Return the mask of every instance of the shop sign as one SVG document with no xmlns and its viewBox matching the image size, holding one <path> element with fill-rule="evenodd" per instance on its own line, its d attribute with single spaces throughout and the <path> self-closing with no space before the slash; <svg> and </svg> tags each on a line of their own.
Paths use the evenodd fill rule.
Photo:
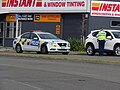
<svg viewBox="0 0 120 90">
<path fill-rule="evenodd" d="M 15 22 L 16 20 L 15 14 L 9 14 L 7 15 L 6 16 L 6 21 L 9 22 Z"/>
<path fill-rule="evenodd" d="M 60 25 L 56 25 L 56 34 L 60 34 Z"/>
<path fill-rule="evenodd" d="M 34 22 L 60 22 L 61 15 L 59 14 L 34 14 Z"/>
<path fill-rule="evenodd" d="M 91 6 L 91 16 L 100 16 L 113 17 L 120 17 L 120 2 L 112 2 L 108 1 L 110 2 L 104 1 L 92 1 Z"/>
<path fill-rule="evenodd" d="M 39 11 L 44 12 L 90 12 L 90 1 L 88 0 L 2 0 L 2 4 L 1 8 L 8 10 L 11 12 L 15 12 L 13 13 L 18 12 L 41 12 Z"/>
<path fill-rule="evenodd" d="M 19 14 L 19 19 L 17 20 L 22 21 L 33 21 L 34 19 L 34 15 L 32 14 Z"/>
<path fill-rule="evenodd" d="M 2 7 L 41 7 L 42 5 L 42 0 L 2 0 Z"/>
<path fill-rule="evenodd" d="M 23 21 L 34 21 L 34 15 L 32 14 L 7 14 L 6 19 L 7 22 L 15 22 L 16 20 Z"/>
<path fill-rule="evenodd" d="M 19 18 L 19 15 L 17 14 L 15 14 L 16 20 L 20 19 Z"/>
</svg>

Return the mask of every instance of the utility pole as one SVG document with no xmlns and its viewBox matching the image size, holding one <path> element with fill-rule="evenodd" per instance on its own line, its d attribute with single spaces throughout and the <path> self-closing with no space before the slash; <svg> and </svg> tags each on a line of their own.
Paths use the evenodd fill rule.
<svg viewBox="0 0 120 90">
<path fill-rule="evenodd" d="M 18 37 L 18 31 L 19 21 L 18 23 L 19 16 L 20 15 L 16 14 L 16 37 Z"/>
<path fill-rule="evenodd" d="M 87 32 L 86 31 L 85 24 L 87 20 L 88 16 L 88 14 L 82 14 L 82 30 L 81 35 L 81 39 L 84 44 L 85 41 L 85 37 Z"/>
</svg>

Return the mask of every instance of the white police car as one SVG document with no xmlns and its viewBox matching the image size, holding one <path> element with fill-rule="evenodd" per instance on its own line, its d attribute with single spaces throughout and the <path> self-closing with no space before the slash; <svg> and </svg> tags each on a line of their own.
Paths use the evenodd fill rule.
<svg viewBox="0 0 120 90">
<path fill-rule="evenodd" d="M 24 33 L 18 37 L 13 40 L 13 47 L 16 51 L 18 53 L 22 53 L 24 51 L 34 51 L 38 53 L 46 54 L 50 52 L 59 52 L 66 55 L 69 53 L 70 47 L 70 43 L 64 40 L 62 40 L 58 38 L 54 35 L 50 33 L 37 31 L 32 31 L 34 32 L 28 32 Z"/>
<path fill-rule="evenodd" d="M 106 38 L 107 36 L 106 40 L 104 50 L 105 48 L 105 53 L 109 55 L 113 55 L 112 54 L 116 55 L 120 55 L 120 30 L 112 30 L 104 29 L 106 33 Z M 97 35 L 99 31 L 100 30 L 93 30 L 95 31 L 91 31 L 91 32 L 87 37 L 86 41 L 85 42 L 86 53 L 89 55 L 94 55 L 97 51 L 98 53 L 98 48 L 99 50 L 98 45 L 96 34 Z"/>
</svg>

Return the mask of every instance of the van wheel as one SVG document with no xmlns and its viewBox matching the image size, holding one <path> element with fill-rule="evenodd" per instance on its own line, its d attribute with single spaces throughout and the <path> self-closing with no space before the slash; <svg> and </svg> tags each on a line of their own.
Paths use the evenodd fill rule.
<svg viewBox="0 0 120 90">
<path fill-rule="evenodd" d="M 46 45 L 42 45 L 41 49 L 41 53 L 44 54 L 48 54 L 47 46 Z"/>
<path fill-rule="evenodd" d="M 23 51 L 20 45 L 18 44 L 15 49 L 17 53 L 23 53 Z"/>
<path fill-rule="evenodd" d="M 87 55 L 95 55 L 95 53 L 94 46 L 91 44 L 90 44 L 86 46 L 86 51 Z"/>
<path fill-rule="evenodd" d="M 120 45 L 116 45 L 114 48 L 114 54 L 118 56 L 120 55 Z"/>
</svg>

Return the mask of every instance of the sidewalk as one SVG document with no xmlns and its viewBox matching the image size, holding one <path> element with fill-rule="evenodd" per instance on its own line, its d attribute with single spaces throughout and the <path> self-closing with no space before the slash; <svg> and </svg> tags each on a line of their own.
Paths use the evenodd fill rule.
<svg viewBox="0 0 120 90">
<path fill-rule="evenodd" d="M 13 50 L 13 48 L 11 47 L 6 47 L 0 46 L 0 51 L 4 51 Z"/>
</svg>

